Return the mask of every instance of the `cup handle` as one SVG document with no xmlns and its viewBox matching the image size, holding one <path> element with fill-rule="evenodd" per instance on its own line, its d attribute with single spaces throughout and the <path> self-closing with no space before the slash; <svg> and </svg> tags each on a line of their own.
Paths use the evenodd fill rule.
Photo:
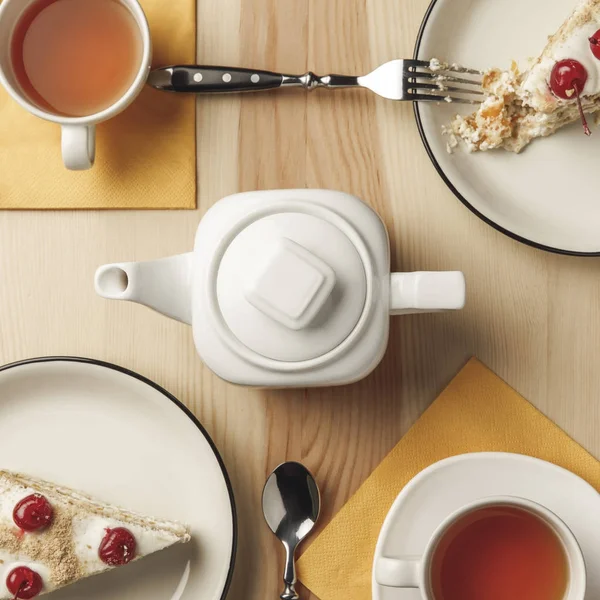
<svg viewBox="0 0 600 600">
<path fill-rule="evenodd" d="M 396 559 L 381 557 L 376 560 L 375 567 L 375 581 L 380 585 L 388 587 L 403 588 L 419 588 L 420 558 L 410 558 Z"/>
<path fill-rule="evenodd" d="M 62 156 L 65 167 L 70 170 L 87 170 L 93 166 L 95 158 L 95 125 L 62 125 Z"/>
<path fill-rule="evenodd" d="M 463 309 L 465 302 L 466 288 L 464 274 L 458 271 L 448 271 L 446 272 L 430 272 L 392 273 L 390 285 L 390 314 L 395 315 Z"/>
</svg>

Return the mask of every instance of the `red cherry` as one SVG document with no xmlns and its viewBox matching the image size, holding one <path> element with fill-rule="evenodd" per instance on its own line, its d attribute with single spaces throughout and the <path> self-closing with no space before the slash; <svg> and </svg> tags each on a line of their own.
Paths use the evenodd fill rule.
<svg viewBox="0 0 600 600">
<path fill-rule="evenodd" d="M 588 77 L 586 69 L 580 62 L 573 59 L 564 59 L 555 64 L 551 73 L 549 85 L 552 92 L 558 97 L 564 99 L 576 99 L 585 135 L 591 135 L 591 131 L 586 120 L 581 101 L 581 95 Z"/>
<path fill-rule="evenodd" d="M 590 48 L 595 57 L 600 60 L 600 29 L 594 33 L 594 35 L 589 38 Z"/>
<path fill-rule="evenodd" d="M 135 557 L 136 549 L 136 542 L 134 536 L 128 529 L 120 528 L 106 529 L 106 533 L 99 547 L 99 557 L 105 563 L 111 566 L 118 566 L 127 564 Z"/>
<path fill-rule="evenodd" d="M 573 99 L 582 92 L 588 77 L 586 69 L 580 62 L 573 59 L 564 59 L 555 64 L 550 76 L 550 90 L 558 97 L 564 99 Z"/>
<path fill-rule="evenodd" d="M 16 525 L 21 529 L 25 531 L 34 531 L 41 528 L 46 527 L 52 522 L 53 516 L 53 509 L 47 498 L 40 494 L 33 494 L 24 498 L 18 502 L 13 511 L 13 519 Z"/>
<path fill-rule="evenodd" d="M 6 581 L 6 585 L 10 593 L 14 595 L 14 599 L 29 600 L 41 593 L 43 586 L 43 581 L 39 574 L 27 567 L 20 566 L 14 569 L 8 574 Z"/>
</svg>

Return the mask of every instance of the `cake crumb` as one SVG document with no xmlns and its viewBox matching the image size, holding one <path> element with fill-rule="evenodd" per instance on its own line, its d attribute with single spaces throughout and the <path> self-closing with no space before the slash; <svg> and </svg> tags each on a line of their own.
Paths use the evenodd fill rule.
<svg viewBox="0 0 600 600">
<path fill-rule="evenodd" d="M 75 581 L 82 576 L 81 567 L 76 555 L 73 543 L 72 522 L 73 516 L 70 510 L 64 506 L 55 507 L 54 519 L 49 529 L 53 535 L 43 538 L 36 536 L 19 536 L 17 528 L 4 524 L 0 524 L 0 546 L 5 550 L 15 554 L 27 556 L 30 560 L 46 564 L 50 572 L 50 578 L 55 586 L 59 587 Z"/>
<path fill-rule="evenodd" d="M 429 63 L 429 67 L 432 72 L 439 72 L 437 71 L 447 70 L 448 67 L 447 63 L 442 63 L 439 59 L 435 58 L 432 58 Z"/>
<path fill-rule="evenodd" d="M 458 140 L 456 136 L 451 131 L 448 135 L 448 139 L 446 145 L 446 149 L 448 153 L 448 154 L 452 154 L 454 150 L 458 145 Z"/>
<path fill-rule="evenodd" d="M 456 139 L 461 141 L 469 152 L 482 151 L 503 147 L 519 153 L 529 140 L 527 132 L 522 126 L 529 111 L 523 105 L 518 95 L 520 75 L 517 65 L 513 63 L 509 71 L 502 71 L 498 69 L 491 69 L 485 72 L 482 85 L 487 96 L 475 113 L 466 116 L 456 115 L 446 130 L 446 135 L 452 133 Z"/>
</svg>

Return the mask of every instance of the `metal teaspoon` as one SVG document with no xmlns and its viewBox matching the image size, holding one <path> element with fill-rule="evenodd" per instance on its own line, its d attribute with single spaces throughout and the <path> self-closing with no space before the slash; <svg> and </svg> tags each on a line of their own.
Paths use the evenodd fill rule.
<svg viewBox="0 0 600 600">
<path fill-rule="evenodd" d="M 320 511 L 320 494 L 316 481 L 310 472 L 301 464 L 294 462 L 286 462 L 277 467 L 269 477 L 264 487 L 262 501 L 264 517 L 270 528 L 284 546 L 286 551 L 286 561 L 283 579 L 286 588 L 280 596 L 281 600 L 298 600 L 299 596 L 294 588 L 297 581 L 295 567 L 295 553 L 298 546 L 313 528 L 318 518 Z"/>
</svg>

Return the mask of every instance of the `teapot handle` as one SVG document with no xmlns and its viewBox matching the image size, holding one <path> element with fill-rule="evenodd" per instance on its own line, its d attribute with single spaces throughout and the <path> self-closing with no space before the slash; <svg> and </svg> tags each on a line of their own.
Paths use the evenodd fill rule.
<svg viewBox="0 0 600 600">
<path fill-rule="evenodd" d="M 458 271 L 437 272 L 392 273 L 390 284 L 390 314 L 395 315 L 434 312 L 446 310 L 458 310 L 463 308 L 465 303 L 466 288 L 465 279 L 463 273 Z"/>
</svg>

